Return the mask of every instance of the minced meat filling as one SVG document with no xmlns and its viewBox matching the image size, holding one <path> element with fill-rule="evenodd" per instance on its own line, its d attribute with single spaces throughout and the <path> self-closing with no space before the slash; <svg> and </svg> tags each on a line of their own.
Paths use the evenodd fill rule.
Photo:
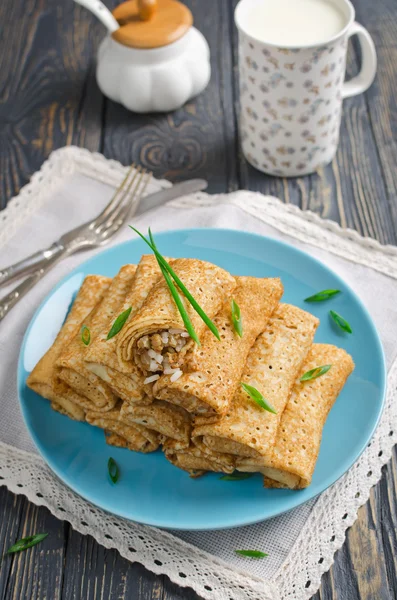
<svg viewBox="0 0 397 600">
<path fill-rule="evenodd" d="M 172 374 L 179 368 L 181 361 L 179 353 L 186 344 L 190 336 L 188 333 L 182 330 L 171 329 L 144 336 L 137 341 L 137 352 L 141 363 L 144 369 L 150 372 L 162 372 L 165 374 Z"/>
</svg>

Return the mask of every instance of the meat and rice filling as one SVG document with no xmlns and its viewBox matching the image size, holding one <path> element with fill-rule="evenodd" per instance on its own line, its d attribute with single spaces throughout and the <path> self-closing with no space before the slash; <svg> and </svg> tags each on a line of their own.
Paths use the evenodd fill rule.
<svg viewBox="0 0 397 600">
<path fill-rule="evenodd" d="M 189 334 L 184 330 L 170 328 L 170 329 L 157 332 L 144 336 L 138 340 L 135 351 L 136 355 L 136 361 L 145 372 L 154 373 L 145 379 L 145 383 L 151 383 L 157 380 L 160 376 L 160 374 L 171 375 L 171 380 L 174 381 L 182 374 L 180 367 L 182 363 L 182 356 L 181 351 L 186 345 L 190 338 Z"/>
</svg>

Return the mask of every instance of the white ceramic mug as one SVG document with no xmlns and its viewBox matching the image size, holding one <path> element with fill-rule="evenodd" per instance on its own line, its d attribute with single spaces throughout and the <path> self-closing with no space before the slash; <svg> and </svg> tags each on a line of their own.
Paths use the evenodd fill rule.
<svg viewBox="0 0 397 600">
<path fill-rule="evenodd" d="M 280 46 L 256 39 L 249 32 L 248 15 L 262 0 L 240 0 L 235 12 L 235 21 L 239 31 L 240 114 L 240 126 L 243 154 L 252 165 L 265 173 L 277 176 L 299 176 L 311 173 L 320 167 L 332 161 L 337 149 L 343 99 L 364 92 L 371 84 L 376 74 L 376 51 L 368 31 L 354 21 L 355 11 L 349 0 L 332 0 L 335 7 L 342 12 L 345 25 L 341 31 L 320 45 Z M 344 82 L 348 39 L 354 34 L 358 35 L 362 52 L 362 66 L 359 74 L 348 82 Z"/>
</svg>

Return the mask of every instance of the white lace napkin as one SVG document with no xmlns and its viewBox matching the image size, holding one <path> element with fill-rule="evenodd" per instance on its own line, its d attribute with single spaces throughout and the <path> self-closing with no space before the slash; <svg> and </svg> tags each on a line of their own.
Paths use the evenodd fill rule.
<svg viewBox="0 0 397 600">
<path fill-rule="evenodd" d="M 375 320 L 385 348 L 389 373 L 389 388 L 386 408 L 372 443 L 346 475 L 318 498 L 287 514 L 263 523 L 233 530 L 209 532 L 169 532 L 139 525 L 109 515 L 87 503 L 60 483 L 42 461 L 28 435 L 19 412 L 15 379 L 19 349 L 26 328 L 36 307 L 57 281 L 81 261 L 86 260 L 95 251 L 72 257 L 63 262 L 40 283 L 0 325 L 0 482 L 17 494 L 23 493 L 35 504 L 47 506 L 53 514 L 70 522 L 76 530 L 92 535 L 98 542 L 109 548 L 117 548 L 124 557 L 141 563 L 153 572 L 166 574 L 177 584 L 194 588 L 199 595 L 210 600 L 301 600 L 310 598 L 319 586 L 322 573 L 330 568 L 335 550 L 343 544 L 346 528 L 354 522 L 358 509 L 368 498 L 370 487 L 379 480 L 382 465 L 389 459 L 397 433 L 397 250 L 360 237 L 312 214 L 280 203 L 277 199 L 246 191 L 211 196 L 201 194 L 181 199 L 137 219 L 136 224 L 142 231 L 150 224 L 155 231 L 189 227 L 227 227 L 255 232 L 284 240 L 313 254 L 345 278 L 361 297 Z M 120 164 L 84 150 L 70 147 L 55 152 L 31 181 L 0 215 L 0 266 L 4 266 L 51 242 L 66 229 L 91 217 L 106 203 L 125 171 Z M 266 547 L 270 557 L 262 561 L 250 561 L 236 556 L 232 550 L 237 547 L 247 548 Z M 153 180 L 149 192 L 170 184 Z M 114 243 L 128 239 L 129 233 L 125 230 Z"/>
</svg>

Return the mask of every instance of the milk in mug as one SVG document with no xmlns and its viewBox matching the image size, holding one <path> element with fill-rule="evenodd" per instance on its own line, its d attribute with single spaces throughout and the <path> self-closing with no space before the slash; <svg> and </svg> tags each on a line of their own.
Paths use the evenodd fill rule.
<svg viewBox="0 0 397 600">
<path fill-rule="evenodd" d="M 372 82 L 376 71 L 376 53 L 370 34 L 354 20 L 354 8 L 349 0 L 240 0 L 235 11 L 235 20 L 239 33 L 240 140 L 244 157 L 256 168 L 270 175 L 294 177 L 311 173 L 332 161 L 337 151 L 343 99 L 364 92 Z M 348 40 L 353 34 L 358 36 L 362 52 L 362 65 L 359 75 L 345 82 L 346 57 Z"/>
<path fill-rule="evenodd" d="M 330 1 L 324 0 L 262 0 L 255 3 L 245 17 L 245 26 L 252 36 L 263 42 L 283 46 L 303 46 L 323 43 L 338 34 L 346 26 L 347 19 L 340 9 Z"/>
</svg>

